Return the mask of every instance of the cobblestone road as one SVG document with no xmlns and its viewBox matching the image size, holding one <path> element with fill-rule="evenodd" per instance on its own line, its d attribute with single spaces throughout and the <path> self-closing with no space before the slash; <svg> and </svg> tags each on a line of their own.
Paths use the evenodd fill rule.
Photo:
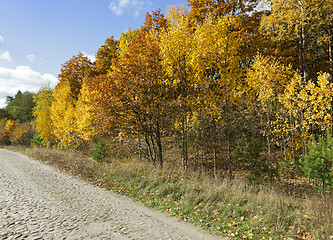
<svg viewBox="0 0 333 240">
<path fill-rule="evenodd" d="M 97 240 L 108 239 L 196 239 L 222 239 L 215 236 L 205 234 L 201 230 L 186 223 L 179 222 L 174 218 L 162 213 L 147 208 L 127 198 L 94 186 L 75 178 L 52 167 L 31 159 L 21 154 L 0 149 L 0 239 L 93 239 Z"/>
</svg>

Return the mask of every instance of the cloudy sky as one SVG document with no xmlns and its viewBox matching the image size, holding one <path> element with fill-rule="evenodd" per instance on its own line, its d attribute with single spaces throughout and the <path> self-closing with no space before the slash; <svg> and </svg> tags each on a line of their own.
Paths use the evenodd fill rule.
<svg viewBox="0 0 333 240">
<path fill-rule="evenodd" d="M 106 38 L 113 36 L 118 40 L 121 33 L 126 31 L 129 27 L 133 29 L 140 27 L 144 20 L 146 13 L 160 8 L 164 14 L 169 5 L 187 4 L 187 0 L 0 0 L 0 108 L 5 106 L 5 99 L 7 95 L 14 96 L 18 90 L 37 92 L 42 85 L 49 82 L 54 87 L 57 82 L 57 76 L 63 63 L 79 52 L 83 52 L 88 56 L 93 58 L 97 50 L 104 42 Z"/>
</svg>

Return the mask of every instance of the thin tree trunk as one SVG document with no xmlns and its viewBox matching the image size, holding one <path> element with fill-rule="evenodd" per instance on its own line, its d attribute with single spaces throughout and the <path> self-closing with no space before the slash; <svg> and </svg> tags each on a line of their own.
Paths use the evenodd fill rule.
<svg viewBox="0 0 333 240">
<path fill-rule="evenodd" d="M 138 145 L 138 155 L 139 161 L 142 161 L 142 149 L 141 144 L 140 133 L 138 129 L 137 131 Z"/>
<path fill-rule="evenodd" d="M 159 124 L 157 124 L 156 129 L 157 127 L 156 132 L 156 138 L 157 152 L 158 154 L 157 155 L 159 163 L 161 168 L 163 168 L 163 150 L 162 145 L 161 134 Z"/>
<path fill-rule="evenodd" d="M 333 76 L 333 56 L 332 47 L 332 43 L 331 38 L 328 42 L 328 49 L 329 63 L 330 75 Z M 332 36 L 331 34 L 330 36 Z"/>
<path fill-rule="evenodd" d="M 268 133 L 266 138 L 267 140 L 268 155 L 268 161 L 271 162 L 271 148 L 270 144 L 269 133 Z M 268 124 L 270 127 L 270 121 L 269 114 L 267 116 Z"/>
<path fill-rule="evenodd" d="M 153 163 L 155 167 L 155 164 L 154 157 L 151 145 L 148 138 L 147 133 L 145 135 L 145 140 L 148 150 L 149 158 Z"/>
<path fill-rule="evenodd" d="M 231 153 L 230 140 L 230 136 L 228 132 L 227 134 L 227 140 L 228 156 L 228 161 L 229 175 L 229 179 L 231 182 L 232 178 L 232 168 L 231 157 Z"/>
<path fill-rule="evenodd" d="M 304 77 L 305 82 L 307 82 L 307 75 L 305 57 L 305 36 L 304 21 L 303 16 L 304 18 L 304 12 L 303 8 L 302 3 L 300 3 L 301 13 L 302 18 L 301 27 L 301 34 L 300 45 L 301 45 L 300 52 L 301 50 L 300 56 L 301 60 L 300 63 L 302 71 L 303 79 Z"/>
<path fill-rule="evenodd" d="M 213 171 L 214 169 L 214 178 L 216 181 L 217 177 L 217 170 L 216 157 L 217 159 L 216 147 L 214 143 L 214 156 L 213 161 L 214 167 Z"/>
<path fill-rule="evenodd" d="M 187 163 L 188 159 L 187 152 L 187 131 L 186 116 L 183 117 L 182 128 L 182 165 L 184 170 L 188 169 L 187 168 Z"/>
</svg>

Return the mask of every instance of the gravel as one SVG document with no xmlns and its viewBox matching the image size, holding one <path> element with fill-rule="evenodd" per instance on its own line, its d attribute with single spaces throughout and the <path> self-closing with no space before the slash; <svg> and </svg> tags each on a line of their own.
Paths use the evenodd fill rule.
<svg viewBox="0 0 333 240">
<path fill-rule="evenodd" d="M 91 239 L 95 240 L 114 239 L 195 239 L 223 239 L 216 236 L 210 235 L 198 228 L 178 220 L 165 214 L 145 207 L 125 197 L 97 187 L 67 174 L 41 162 L 29 158 L 21 154 L 0 149 L 0 239 L 27 239 L 31 240 L 48 239 Z"/>
</svg>

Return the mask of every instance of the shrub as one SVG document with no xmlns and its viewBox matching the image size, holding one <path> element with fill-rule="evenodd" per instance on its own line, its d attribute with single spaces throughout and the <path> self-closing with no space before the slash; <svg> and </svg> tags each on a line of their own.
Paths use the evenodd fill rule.
<svg viewBox="0 0 333 240">
<path fill-rule="evenodd" d="M 31 140 L 34 134 L 34 131 L 30 123 L 20 123 L 22 124 L 17 124 L 16 126 L 11 133 L 9 140 L 12 145 L 30 145 Z"/>
<path fill-rule="evenodd" d="M 331 133 L 328 132 L 326 142 L 321 136 L 317 142 L 313 140 L 309 145 L 309 151 L 307 155 L 302 159 L 299 160 L 300 164 L 299 168 L 304 175 L 312 179 L 318 179 L 322 183 L 317 187 L 321 190 L 330 190 L 333 186 L 333 139 Z"/>
<path fill-rule="evenodd" d="M 10 143 L 10 139 L 13 132 L 17 125 L 17 122 L 13 120 L 7 120 L 4 129 L 2 133 L 2 139 L 5 144 L 9 144 Z"/>
<path fill-rule="evenodd" d="M 109 152 L 107 146 L 105 142 L 105 140 L 101 139 L 97 145 L 96 145 L 91 154 L 92 158 L 96 161 L 99 162 L 103 160 L 105 158 L 109 156 Z"/>
<path fill-rule="evenodd" d="M 1 144 L 5 144 L 5 141 L 4 132 L 7 120 L 8 119 L 2 118 L 4 119 L 0 119 L 0 142 Z"/>
<path fill-rule="evenodd" d="M 31 140 L 31 146 L 34 147 L 38 147 L 42 146 L 43 139 L 42 138 L 40 134 L 41 133 L 36 132 Z"/>
</svg>

